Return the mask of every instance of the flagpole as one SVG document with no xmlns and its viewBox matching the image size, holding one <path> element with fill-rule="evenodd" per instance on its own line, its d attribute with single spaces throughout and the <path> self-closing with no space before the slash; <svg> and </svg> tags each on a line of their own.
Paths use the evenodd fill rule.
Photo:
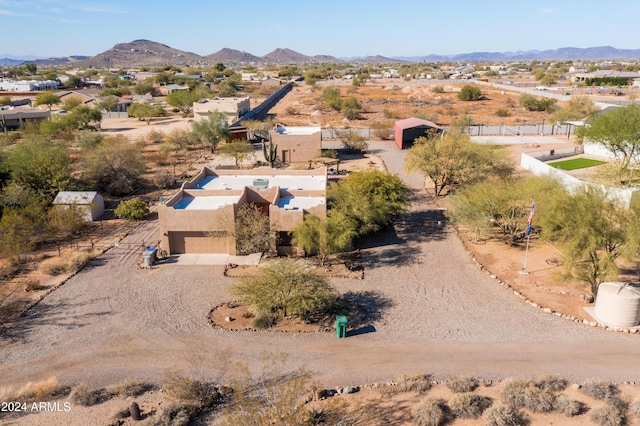
<svg viewBox="0 0 640 426">
<path fill-rule="evenodd" d="M 526 269 L 526 268 L 530 238 L 532 222 L 535 210 L 535 206 L 534 202 L 532 202 L 531 209 L 527 222 L 528 222 L 526 233 L 527 237 L 527 240 L 525 254 L 523 267 L 521 271 L 520 270 L 520 274 L 524 275 L 528 275 L 529 274 Z"/>
<path fill-rule="evenodd" d="M 526 275 L 530 274 L 526 271 L 526 269 L 527 259 L 529 246 L 530 238 L 530 231 L 527 237 L 526 249 L 525 254 L 523 267 L 521 273 L 521 274 Z"/>
</svg>

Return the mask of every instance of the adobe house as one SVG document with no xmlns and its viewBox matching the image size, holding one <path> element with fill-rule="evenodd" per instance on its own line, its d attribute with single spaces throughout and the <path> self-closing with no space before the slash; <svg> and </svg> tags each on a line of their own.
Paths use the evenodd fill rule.
<svg viewBox="0 0 640 426">
<path fill-rule="evenodd" d="M 236 243 L 234 237 L 227 232 L 228 226 L 234 223 L 239 208 L 246 203 L 255 203 L 269 218 L 272 237 L 272 249 L 280 255 L 297 253 L 297 250 L 292 246 L 290 230 L 303 221 L 304 215 L 312 213 L 322 218 L 326 217 L 326 196 L 327 176 L 326 167 L 313 170 L 281 170 L 264 167 L 248 170 L 216 170 L 205 167 L 191 182 L 185 182 L 176 194 L 158 207 L 158 212 L 162 246 L 169 254 L 194 253 L 236 254 Z"/>
<path fill-rule="evenodd" d="M 62 191 L 57 194 L 52 204 L 61 208 L 67 208 L 72 205 L 78 207 L 84 212 L 84 216 L 87 221 L 94 221 L 96 220 L 105 213 L 104 199 L 101 195 L 94 191 Z"/>
<path fill-rule="evenodd" d="M 396 121 L 394 125 L 394 138 L 397 146 L 401 149 L 410 148 L 417 137 L 426 136 L 433 131 L 442 132 L 443 128 L 430 121 L 413 117 Z"/>
<path fill-rule="evenodd" d="M 283 163 L 298 163 L 310 161 L 318 157 L 322 147 L 322 133 L 320 127 L 301 127 L 285 126 L 278 124 L 270 132 L 270 138 L 274 145 L 277 145 L 277 159 Z"/>
<path fill-rule="evenodd" d="M 212 113 L 216 111 L 225 113 L 229 124 L 233 123 L 250 111 L 250 96 L 245 97 L 225 97 L 201 100 L 193 104 L 194 121 L 197 121 L 209 119 Z"/>
</svg>

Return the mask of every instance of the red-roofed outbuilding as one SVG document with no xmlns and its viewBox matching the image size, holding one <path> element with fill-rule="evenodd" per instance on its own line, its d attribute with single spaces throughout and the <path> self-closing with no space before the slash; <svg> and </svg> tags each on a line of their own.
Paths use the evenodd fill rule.
<svg viewBox="0 0 640 426">
<path fill-rule="evenodd" d="M 410 148 L 412 146 L 415 139 L 421 136 L 426 136 L 430 130 L 434 130 L 438 132 L 442 132 L 443 128 L 430 121 L 413 117 L 396 121 L 394 127 L 395 142 L 400 149 Z"/>
</svg>

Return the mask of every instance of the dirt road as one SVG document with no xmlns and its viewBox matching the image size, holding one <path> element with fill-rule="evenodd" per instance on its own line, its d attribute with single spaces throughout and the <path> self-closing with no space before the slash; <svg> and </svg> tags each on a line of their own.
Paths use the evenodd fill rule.
<svg viewBox="0 0 640 426">
<path fill-rule="evenodd" d="M 160 382 L 164 369 L 174 367 L 210 374 L 230 366 L 219 358 L 222 353 L 231 353 L 231 361 L 241 361 L 257 369 L 261 351 L 288 353 L 290 370 L 303 365 L 321 382 L 327 385 L 361 384 L 387 380 L 400 373 L 422 371 L 441 376 L 460 373 L 489 378 L 501 378 L 517 374 L 560 374 L 572 380 L 599 377 L 617 381 L 640 380 L 640 370 L 631 367 L 640 359 L 640 336 L 607 332 L 561 319 L 530 307 L 491 279 L 473 263 L 455 234 L 448 227 L 436 225 L 439 213 L 424 195 L 416 197 L 412 211 L 398 227 L 397 233 L 380 238 L 362 251 L 366 269 L 364 280 L 337 279 L 333 282 L 340 292 L 353 291 L 370 310 L 370 325 L 352 333 L 347 339 L 339 340 L 332 334 L 288 334 L 272 332 L 235 332 L 211 328 L 205 317 L 214 305 L 231 299 L 226 289 L 232 279 L 223 277 L 221 266 L 161 266 L 149 270 L 136 268 L 140 258 L 134 247 L 140 239 L 151 241 L 157 238 L 157 223 L 149 221 L 125 239 L 121 248 L 112 249 L 39 303 L 0 344 L 0 375 L 4 386 L 56 376 L 63 382 L 84 382 L 95 386 L 113 383 L 128 377 Z M 389 170 L 399 173 L 410 185 L 419 188 L 422 180 L 416 175 L 406 175 L 402 170 L 403 154 L 390 142 L 373 142 L 370 148 L 382 156 Z"/>
</svg>

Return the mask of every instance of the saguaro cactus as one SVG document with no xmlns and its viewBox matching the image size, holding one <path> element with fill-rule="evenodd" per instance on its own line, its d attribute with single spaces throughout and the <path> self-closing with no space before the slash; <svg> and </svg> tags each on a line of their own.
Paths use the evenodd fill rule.
<svg viewBox="0 0 640 426">
<path fill-rule="evenodd" d="M 274 163 L 277 158 L 277 151 L 278 145 L 274 145 L 271 139 L 269 139 L 269 143 L 268 148 L 264 141 L 262 141 L 262 148 L 265 159 L 273 169 Z"/>
</svg>

